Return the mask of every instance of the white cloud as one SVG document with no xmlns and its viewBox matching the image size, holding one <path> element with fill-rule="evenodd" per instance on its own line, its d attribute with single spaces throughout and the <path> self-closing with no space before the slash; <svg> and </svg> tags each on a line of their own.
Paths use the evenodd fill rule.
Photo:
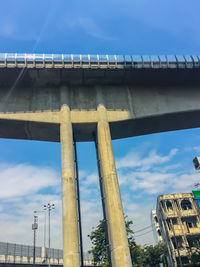
<svg viewBox="0 0 200 267">
<path fill-rule="evenodd" d="M 168 182 L 169 181 L 175 177 L 173 173 L 164 173 L 149 171 L 145 171 L 139 170 L 141 171 L 132 171 L 125 174 L 120 172 L 119 177 L 119 182 L 121 186 L 129 186 L 129 190 L 136 191 L 140 190 L 144 191 L 149 194 L 158 194 L 164 192 L 169 187 Z"/>
<path fill-rule="evenodd" d="M 176 163 L 176 164 L 165 165 L 164 169 L 162 166 L 156 167 L 154 167 L 154 171 L 156 171 L 160 173 L 165 173 L 169 171 L 177 169 L 181 167 L 181 164 L 180 163 Z"/>
<path fill-rule="evenodd" d="M 33 211 L 37 210 L 41 211 L 44 204 L 50 203 L 54 203 L 56 207 L 52 212 L 51 219 L 51 239 L 52 247 L 57 248 L 62 248 L 62 203 L 60 191 L 61 185 L 61 181 L 59 176 L 55 170 L 47 167 L 38 167 L 26 164 L 11 165 L 9 164 L 0 164 L 1 173 L 0 174 L 1 185 L 0 190 L 0 225 L 1 231 L 0 236 L 0 240 L 7 242 L 26 244 L 32 245 L 33 234 L 31 229 L 31 225 L 33 221 Z M 84 250 L 87 251 L 90 247 L 91 244 L 88 235 L 97 224 L 102 217 L 101 201 L 98 186 L 98 177 L 96 173 L 88 173 L 84 171 L 80 171 L 81 199 L 82 223 L 83 230 Z M 43 245 L 44 227 L 44 213 L 38 213 L 39 219 L 39 228 L 37 231 L 37 245 L 39 246 Z"/>
<path fill-rule="evenodd" d="M 174 156 L 179 151 L 176 149 L 172 149 L 167 155 L 161 155 L 153 149 L 146 157 L 144 150 L 143 153 L 135 152 L 129 153 L 123 157 L 118 159 L 118 174 L 124 209 L 125 214 L 128 214 L 130 219 L 132 219 L 134 224 L 133 229 L 135 231 L 146 227 L 150 225 L 150 211 L 156 207 L 156 199 L 159 194 L 182 193 L 191 191 L 195 182 L 199 181 L 200 179 L 199 173 L 197 173 L 193 170 L 186 170 L 182 167 L 184 163 L 180 161 L 180 156 L 177 163 L 177 156 L 175 159 Z M 142 232 L 134 235 L 137 236 L 136 241 L 141 244 L 149 244 L 153 243 L 153 237 L 151 231 L 151 227 L 146 231 L 140 231 Z M 148 232 L 148 233 L 143 235 L 142 234 Z"/>
<path fill-rule="evenodd" d="M 194 187 L 194 183 L 198 182 L 200 181 L 200 177 L 199 173 L 196 173 L 191 171 L 191 172 L 181 174 L 181 175 L 175 177 L 175 178 L 170 184 L 174 191 L 174 192 L 178 192 L 182 193 L 187 192 L 191 192 L 192 188 Z"/>
<path fill-rule="evenodd" d="M 168 155 L 164 156 L 159 155 L 156 150 L 151 150 L 148 155 L 147 157 L 143 157 L 139 154 L 141 153 L 129 152 L 128 154 L 121 158 L 116 160 L 116 165 L 118 169 L 123 168 L 129 168 L 140 167 L 144 170 L 148 170 L 149 169 L 155 165 L 160 165 L 167 162 L 171 160 L 174 155 L 178 152 L 178 149 L 174 148 L 173 150 L 172 148 Z"/>
<path fill-rule="evenodd" d="M 196 146 L 192 147 L 188 147 L 187 150 L 190 151 L 194 151 L 198 153 L 200 153 L 200 146 Z"/>
<path fill-rule="evenodd" d="M 129 153 L 117 161 L 119 181 L 121 188 L 125 188 L 128 186 L 129 190 L 136 192 L 144 192 L 150 195 L 155 194 L 159 194 L 169 192 L 174 192 L 174 190 L 178 190 L 178 192 L 186 192 L 191 191 L 194 183 L 200 180 L 199 175 L 193 171 L 186 171 L 179 162 L 175 162 L 173 157 L 177 154 L 178 150 L 174 148 L 166 155 L 161 155 L 154 150 L 149 153 L 147 157 L 143 156 L 138 153 Z"/>
<path fill-rule="evenodd" d="M 0 170 L 1 168 L 0 177 L 1 184 L 0 191 L 0 226 L 1 230 L 0 237 L 1 241 L 28 244 L 32 245 L 32 233 L 31 226 L 33 219 L 33 210 L 42 210 L 43 205 L 50 202 L 56 203 L 56 208 L 52 217 L 52 244 L 56 247 L 62 247 L 61 222 L 61 198 L 58 193 L 57 189 L 60 185 L 60 179 L 55 170 L 47 167 L 38 167 L 27 164 L 9 165 L 11 164 L 0 164 Z M 37 232 L 37 245 L 43 245 L 43 230 L 44 218 L 43 213 L 38 213 L 39 217 L 39 228 Z M 40 193 L 41 190 L 46 190 L 43 192 L 49 192 L 50 188 L 53 193 Z"/>
<path fill-rule="evenodd" d="M 86 186 L 87 186 L 87 187 L 95 184 L 95 186 L 98 182 L 99 177 L 98 177 L 97 173 L 91 173 L 86 175 L 85 174 L 85 179 L 83 180 L 82 178 L 82 184 Z"/>
<path fill-rule="evenodd" d="M 1 218 L 0 223 L 1 232 L 0 235 L 0 239 L 5 242 L 10 242 L 22 244 L 32 245 L 33 234 L 31 229 L 31 225 L 33 221 L 33 210 L 42 210 L 43 205 L 49 203 L 56 203 L 56 208 L 52 211 L 51 220 L 51 232 L 52 246 L 56 248 L 62 248 L 61 221 L 61 197 L 54 195 L 45 195 L 35 194 L 33 195 L 29 195 L 22 197 L 20 201 L 11 205 L 11 202 L 8 206 L 4 205 L 4 211 L 0 213 Z M 37 231 L 37 245 L 39 246 L 43 245 L 44 239 L 43 240 L 44 222 L 44 213 L 40 212 L 37 214 L 39 219 L 38 223 L 39 227 Z"/>
<path fill-rule="evenodd" d="M 38 167 L 26 164 L 13 165 L 5 164 L 0 164 L 0 178 L 2 182 L 0 190 L 0 215 L 1 219 L 0 224 L 1 231 L 0 238 L 3 241 L 14 242 L 26 244 L 32 244 L 32 233 L 31 226 L 33 219 L 33 210 L 40 210 L 44 203 L 52 202 L 56 204 L 56 208 L 52 213 L 52 247 L 58 248 L 62 248 L 62 204 L 60 192 L 61 184 L 59 175 L 53 169 L 45 167 Z M 174 156 L 179 151 L 176 149 L 171 149 L 168 154 L 161 154 L 155 150 L 152 150 L 146 155 L 144 150 L 143 153 L 129 153 L 123 157 L 118 159 L 118 174 L 124 207 L 124 211 L 134 223 L 133 228 L 134 232 L 150 225 L 150 212 L 152 208 L 155 208 L 157 195 L 163 193 L 184 192 L 190 191 L 194 181 L 198 181 L 198 174 L 191 172 L 184 172 L 180 167 L 179 163 L 175 162 Z M 87 235 L 91 233 L 93 227 L 96 227 L 99 221 L 102 217 L 102 211 L 100 194 L 98 176 L 95 172 L 89 173 L 85 171 L 80 171 L 80 184 L 83 236 L 85 251 L 89 249 L 91 245 L 90 241 Z M 43 244 L 43 229 L 44 217 L 42 213 L 39 216 L 39 227 L 37 237 L 38 246 Z M 136 241 L 142 244 L 153 242 L 152 233 L 136 238 Z"/>
<path fill-rule="evenodd" d="M 42 189 L 51 186 L 56 186 L 61 181 L 55 171 L 49 168 L 45 167 L 37 167 L 26 164 L 20 164 L 18 165 L 0 165 L 0 179 L 1 183 L 0 192 L 0 199 L 5 200 L 23 196 L 37 192 Z"/>
</svg>

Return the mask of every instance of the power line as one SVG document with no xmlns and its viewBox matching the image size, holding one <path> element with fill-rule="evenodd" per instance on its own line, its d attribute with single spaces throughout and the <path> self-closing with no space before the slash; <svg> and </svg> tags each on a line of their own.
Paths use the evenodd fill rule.
<svg viewBox="0 0 200 267">
<path fill-rule="evenodd" d="M 136 231 L 133 232 L 136 233 L 137 233 L 145 230 L 153 226 L 153 224 L 150 225 L 144 228 L 140 229 Z"/>
<path fill-rule="evenodd" d="M 147 232 L 139 235 L 138 236 L 134 236 L 135 238 L 138 237 L 145 235 L 153 231 L 154 230 L 151 230 Z"/>
</svg>

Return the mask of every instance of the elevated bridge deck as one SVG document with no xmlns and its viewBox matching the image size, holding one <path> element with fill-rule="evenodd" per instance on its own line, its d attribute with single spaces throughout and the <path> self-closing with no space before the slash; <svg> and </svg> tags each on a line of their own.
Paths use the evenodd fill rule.
<svg viewBox="0 0 200 267">
<path fill-rule="evenodd" d="M 60 141 L 59 133 L 60 87 L 65 86 L 70 87 L 70 104 L 73 128 L 77 141 L 93 141 L 93 133 L 96 129 L 97 120 L 96 87 L 101 86 L 104 95 L 112 137 L 114 139 L 172 130 L 200 127 L 199 119 L 200 115 L 199 101 L 200 97 L 200 56 L 151 56 L 89 55 L 19 54 L 0 54 L 0 137 L 7 138 L 17 138 L 37 140 Z"/>
<path fill-rule="evenodd" d="M 132 267 L 131 261 L 117 176 L 112 146 L 112 139 L 122 138 L 165 131 L 200 127 L 200 61 L 198 56 L 173 56 L 140 57 L 134 56 L 46 55 L 12 54 L 0 54 L 0 137 L 32 140 L 55 141 L 61 143 L 62 186 L 63 200 L 63 234 L 64 262 L 66 266 L 80 266 L 78 222 L 77 209 L 77 192 L 75 183 L 73 137 L 78 141 L 94 141 L 94 136 L 97 136 L 96 148 L 97 152 L 100 177 L 101 191 L 103 202 L 104 218 L 107 224 L 109 245 L 112 265 L 116 267 Z"/>
</svg>

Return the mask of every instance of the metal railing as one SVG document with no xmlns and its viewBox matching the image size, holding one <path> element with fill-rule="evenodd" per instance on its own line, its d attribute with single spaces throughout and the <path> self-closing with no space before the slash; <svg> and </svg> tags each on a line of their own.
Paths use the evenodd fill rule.
<svg viewBox="0 0 200 267">
<path fill-rule="evenodd" d="M 12 243 L 0 242 L 0 262 L 3 263 L 17 263 L 32 264 L 33 262 L 33 246 L 17 244 Z M 62 265 L 63 263 L 63 250 L 61 249 L 57 249 L 51 248 L 50 250 L 47 248 L 40 247 L 36 247 L 36 261 L 34 261 L 38 264 L 47 264 L 49 257 L 50 259 L 50 263 L 53 264 L 58 264 Z M 92 265 L 92 257 L 89 253 L 84 253 L 84 263 L 88 265 Z"/>
<path fill-rule="evenodd" d="M 200 68 L 200 56 L 194 55 L 189 55 L 177 56 L 179 55 L 169 56 L 164 55 L 156 56 L 150 56 L 128 55 L 87 55 L 65 54 L 43 54 L 9 53 L 0 53 L 0 68 L 66 68 L 80 68 L 105 69 L 112 68 L 110 69 L 131 68 L 185 68 Z"/>
<path fill-rule="evenodd" d="M 24 257 L 32 257 L 33 255 L 33 246 L 24 245 L 9 243 L 0 242 L 0 255 L 8 255 Z M 41 249 L 40 247 L 36 247 L 36 257 L 41 257 Z"/>
</svg>

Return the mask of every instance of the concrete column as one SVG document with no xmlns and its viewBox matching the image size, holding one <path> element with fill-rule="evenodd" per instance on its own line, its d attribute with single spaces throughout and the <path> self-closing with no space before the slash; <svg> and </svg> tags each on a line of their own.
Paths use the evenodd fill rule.
<svg viewBox="0 0 200 267">
<path fill-rule="evenodd" d="M 46 259 L 46 248 L 45 247 L 41 247 L 41 253 L 42 263 L 44 263 Z"/>
<path fill-rule="evenodd" d="M 62 179 L 62 201 L 63 223 L 63 255 L 64 267 L 80 267 L 79 246 L 78 226 L 77 211 L 76 191 L 75 180 L 74 160 L 73 147 L 73 138 L 71 118 L 69 103 L 69 89 L 64 86 L 61 90 L 61 100 L 60 123 L 60 131 L 61 153 Z"/>
<path fill-rule="evenodd" d="M 112 267 L 130 267 L 132 266 L 126 230 L 120 193 L 115 164 L 113 152 L 112 148 L 112 144 L 109 125 L 107 117 L 107 112 L 104 103 L 102 95 L 101 88 L 96 88 L 97 92 L 97 100 L 98 122 L 97 128 L 98 148 L 100 160 L 101 169 L 103 185 L 103 192 L 105 199 L 106 218 L 107 220 L 108 226 L 109 246 L 110 244 L 111 255 Z"/>
</svg>

